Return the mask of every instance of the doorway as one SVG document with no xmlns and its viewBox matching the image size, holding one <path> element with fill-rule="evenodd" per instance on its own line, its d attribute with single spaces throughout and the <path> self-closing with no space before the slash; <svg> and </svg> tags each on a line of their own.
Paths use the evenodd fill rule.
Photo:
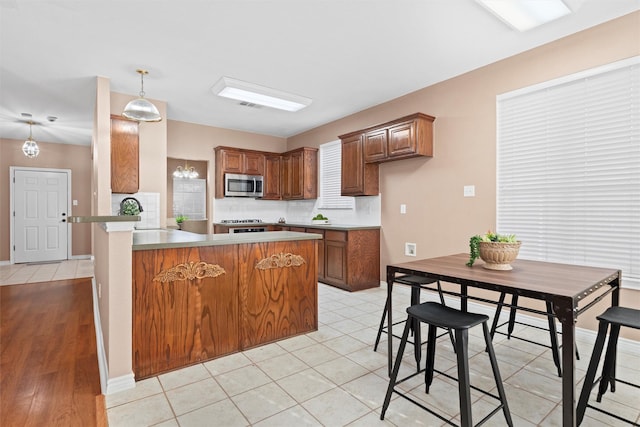
<svg viewBox="0 0 640 427">
<path fill-rule="evenodd" d="M 71 210 L 70 202 L 71 188 L 71 170 L 65 169 L 53 169 L 10 167 L 11 181 L 11 237 L 11 263 L 33 263 L 65 260 L 70 258 L 71 250 L 71 228 L 67 225 L 68 214 Z"/>
</svg>

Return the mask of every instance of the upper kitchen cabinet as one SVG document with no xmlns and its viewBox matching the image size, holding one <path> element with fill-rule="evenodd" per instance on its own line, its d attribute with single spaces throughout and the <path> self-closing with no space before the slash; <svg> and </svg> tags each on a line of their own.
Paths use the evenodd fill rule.
<svg viewBox="0 0 640 427">
<path fill-rule="evenodd" d="M 341 194 L 344 196 L 377 196 L 379 193 L 379 165 L 370 163 L 365 165 L 364 156 L 364 143 L 365 133 L 361 131 L 357 131 L 352 133 L 340 136 L 342 144 L 341 185 Z"/>
<path fill-rule="evenodd" d="M 139 135 L 138 122 L 119 116 L 113 115 L 111 117 L 111 189 L 112 193 L 125 193 L 130 194 L 137 193 L 139 189 Z"/>
<path fill-rule="evenodd" d="M 279 200 L 282 198 L 281 185 L 281 171 L 282 157 L 280 154 L 268 153 L 265 156 L 265 171 L 263 189 L 264 193 L 262 199 L 269 200 Z"/>
<path fill-rule="evenodd" d="M 257 151 L 245 150 L 229 147 L 220 146 L 215 148 L 216 181 L 215 188 L 215 197 L 220 198 L 224 197 L 224 173 L 254 175 L 264 175 L 265 167 L 265 153 Z"/>
<path fill-rule="evenodd" d="M 286 200 L 317 199 L 317 184 L 318 168 L 317 157 L 318 149 L 314 148 L 303 147 L 299 149 L 293 150 L 282 154 L 281 175 L 281 185 L 282 199 Z"/>
<path fill-rule="evenodd" d="M 364 130 L 364 159 L 366 163 L 377 163 L 421 156 L 433 157 L 433 122 L 436 118 L 421 113 L 417 113 L 387 123 Z"/>
</svg>

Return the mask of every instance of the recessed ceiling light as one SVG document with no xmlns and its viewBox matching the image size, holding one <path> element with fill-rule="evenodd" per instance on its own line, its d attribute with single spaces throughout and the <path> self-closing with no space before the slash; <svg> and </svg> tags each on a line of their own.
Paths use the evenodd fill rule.
<svg viewBox="0 0 640 427">
<path fill-rule="evenodd" d="M 294 112 L 306 107 L 311 104 L 312 99 L 270 88 L 254 84 L 227 77 L 222 77 L 211 89 L 216 95 L 249 103 Z"/>
<path fill-rule="evenodd" d="M 525 31 L 554 20 L 571 13 L 571 11 L 562 0 L 475 0 L 489 10 L 504 22 L 516 29 L 520 31 Z"/>
</svg>

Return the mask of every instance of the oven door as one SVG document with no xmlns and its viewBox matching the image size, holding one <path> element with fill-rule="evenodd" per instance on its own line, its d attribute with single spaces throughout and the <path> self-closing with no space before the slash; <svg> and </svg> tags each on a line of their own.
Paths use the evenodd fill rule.
<svg viewBox="0 0 640 427">
<path fill-rule="evenodd" d="M 266 227 L 262 227 L 256 226 L 258 227 L 248 227 L 234 228 L 230 228 L 229 233 L 232 234 L 238 233 L 259 232 L 265 232 L 267 231 Z"/>
<path fill-rule="evenodd" d="M 263 197 L 263 177 L 255 175 L 225 174 L 225 197 Z"/>
</svg>

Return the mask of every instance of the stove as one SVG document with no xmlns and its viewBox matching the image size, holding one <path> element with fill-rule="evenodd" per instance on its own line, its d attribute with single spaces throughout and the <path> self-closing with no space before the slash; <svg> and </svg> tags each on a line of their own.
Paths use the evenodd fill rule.
<svg viewBox="0 0 640 427">
<path fill-rule="evenodd" d="M 262 223 L 263 221 L 259 219 L 241 219 L 237 220 L 221 220 L 220 223 L 223 224 L 251 224 Z"/>
</svg>

